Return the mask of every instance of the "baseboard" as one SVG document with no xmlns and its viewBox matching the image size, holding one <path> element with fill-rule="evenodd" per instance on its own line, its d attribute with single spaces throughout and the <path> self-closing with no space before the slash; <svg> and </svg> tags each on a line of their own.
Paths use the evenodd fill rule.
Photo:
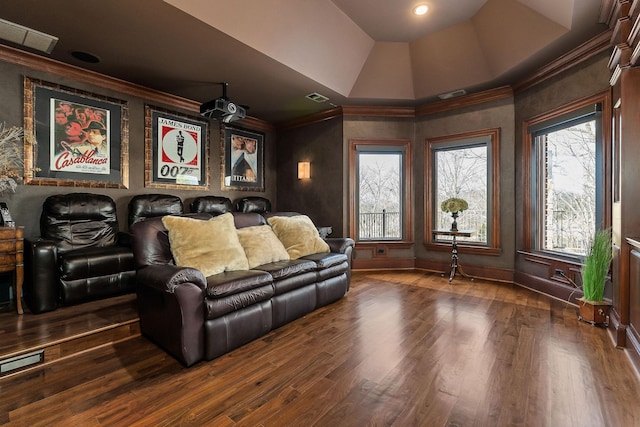
<svg viewBox="0 0 640 427">
<path fill-rule="evenodd" d="M 614 306 L 610 311 L 609 322 L 609 329 L 610 336 L 615 346 L 619 348 L 623 348 L 627 346 L 626 345 L 627 326 L 622 323 L 619 315 Z"/>
<path fill-rule="evenodd" d="M 556 299 L 577 305 L 577 299 L 581 296 L 581 293 L 576 293 L 576 288 L 563 284 L 563 283 L 542 278 L 521 272 L 514 272 L 514 284 L 521 286 L 552 297 Z"/>
<path fill-rule="evenodd" d="M 626 328 L 627 333 L 626 336 L 626 341 L 627 345 L 625 349 L 626 352 L 636 372 L 640 377 L 640 336 L 638 336 L 638 333 L 632 325 Z"/>
<path fill-rule="evenodd" d="M 513 283 L 514 274 L 512 270 L 488 267 L 476 267 L 478 266 L 464 264 L 463 267 L 465 273 L 475 278 L 509 283 Z M 419 259 L 416 262 L 416 268 L 423 270 L 442 273 L 449 276 L 450 268 L 450 262 L 443 262 Z"/>
<path fill-rule="evenodd" d="M 356 270 L 392 269 L 415 269 L 415 259 L 413 258 L 377 257 L 379 258 L 374 258 L 352 259 L 352 269 Z"/>
<path fill-rule="evenodd" d="M 408 258 L 380 257 L 360 259 L 355 258 L 352 262 L 352 270 L 401 269 L 406 270 L 417 269 L 431 272 L 442 273 L 448 275 L 450 270 L 450 262 L 446 262 Z M 510 283 L 514 283 L 514 272 L 508 269 L 504 269 L 487 267 L 479 267 L 465 264 L 463 267 L 465 273 L 475 278 Z"/>
</svg>

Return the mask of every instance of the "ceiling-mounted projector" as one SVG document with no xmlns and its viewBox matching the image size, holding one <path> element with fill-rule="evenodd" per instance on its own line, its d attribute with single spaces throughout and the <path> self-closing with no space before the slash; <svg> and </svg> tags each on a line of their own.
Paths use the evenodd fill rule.
<svg viewBox="0 0 640 427">
<path fill-rule="evenodd" d="M 220 83 L 223 87 L 223 93 L 222 97 L 201 104 L 200 109 L 200 115 L 204 117 L 228 123 L 244 118 L 246 115 L 246 108 L 230 101 L 227 96 L 227 91 L 228 83 L 224 82 Z"/>
</svg>

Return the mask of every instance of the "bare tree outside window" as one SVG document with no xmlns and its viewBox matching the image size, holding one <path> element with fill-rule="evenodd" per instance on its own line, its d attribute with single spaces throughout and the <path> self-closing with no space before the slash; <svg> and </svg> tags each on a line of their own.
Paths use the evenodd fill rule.
<svg viewBox="0 0 640 427">
<path fill-rule="evenodd" d="M 539 212 L 542 229 L 542 248 L 574 255 L 585 255 L 591 238 L 596 228 L 596 122 L 592 120 L 538 136 L 535 141 L 541 145 L 540 149 L 542 165 L 538 166 L 543 173 L 539 177 L 542 181 L 539 185 L 544 191 L 543 211 Z"/>
<path fill-rule="evenodd" d="M 435 163 L 437 168 L 436 183 L 436 229 L 447 229 L 451 227 L 452 218 L 450 214 L 441 211 L 439 207 L 442 202 L 451 197 L 461 198 L 467 201 L 469 209 L 463 212 L 457 220 L 458 229 L 473 230 L 474 234 L 469 238 L 460 238 L 460 240 L 482 243 L 487 243 L 487 219 L 488 185 L 487 181 L 488 167 L 488 150 L 486 144 L 472 146 L 464 146 L 435 150 Z"/>
<path fill-rule="evenodd" d="M 358 231 L 360 240 L 387 240 L 392 239 L 397 240 L 402 239 L 402 214 L 401 210 L 402 202 L 402 153 L 360 153 L 358 157 L 359 173 L 359 218 Z"/>
</svg>

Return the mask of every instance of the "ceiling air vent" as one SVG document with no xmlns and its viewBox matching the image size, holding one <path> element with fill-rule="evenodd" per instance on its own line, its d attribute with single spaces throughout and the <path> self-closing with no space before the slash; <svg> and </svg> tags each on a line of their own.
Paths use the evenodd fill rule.
<svg viewBox="0 0 640 427">
<path fill-rule="evenodd" d="M 21 45 L 48 53 L 51 53 L 59 38 L 23 26 L 0 18 L 0 38 Z"/>
<path fill-rule="evenodd" d="M 325 96 L 315 92 L 307 95 L 306 94 L 306 98 L 318 103 L 322 103 L 327 101 L 330 99 L 329 98 Z"/>
<path fill-rule="evenodd" d="M 457 90 L 447 93 L 438 95 L 439 98 L 444 100 L 449 99 L 456 97 L 458 97 L 466 94 L 466 91 L 463 89 L 459 89 L 461 90 Z"/>
</svg>

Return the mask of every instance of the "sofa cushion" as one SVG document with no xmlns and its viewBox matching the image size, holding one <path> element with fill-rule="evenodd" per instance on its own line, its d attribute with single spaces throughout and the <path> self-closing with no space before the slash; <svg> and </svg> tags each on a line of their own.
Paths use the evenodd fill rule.
<svg viewBox="0 0 640 427">
<path fill-rule="evenodd" d="M 262 271 L 253 270 L 251 271 L 234 271 L 224 272 L 207 277 L 207 288 L 206 292 L 207 298 L 220 298 L 239 293 L 266 285 L 271 284 L 273 280 L 269 273 Z"/>
<path fill-rule="evenodd" d="M 248 260 L 249 268 L 253 268 L 260 265 L 279 261 L 290 260 L 289 254 L 282 243 L 277 237 L 269 225 L 255 226 L 237 229 L 237 233 Z"/>
<path fill-rule="evenodd" d="M 128 248 L 116 246 L 109 247 L 95 247 L 72 250 L 59 255 L 59 269 L 60 279 L 64 281 L 83 280 L 91 278 L 117 275 L 122 272 L 135 270 L 133 252 Z"/>
<path fill-rule="evenodd" d="M 315 263 L 309 260 L 290 260 L 288 261 L 280 261 L 258 266 L 256 270 L 264 271 L 268 273 L 272 276 L 274 281 L 282 280 L 289 277 L 300 275 L 307 272 L 311 272 L 315 271 L 316 265 Z"/>
<path fill-rule="evenodd" d="M 205 318 L 208 320 L 220 317 L 236 311 L 236 316 L 243 316 L 243 313 L 247 314 L 243 309 L 253 306 L 260 306 L 262 302 L 269 302 L 269 299 L 273 297 L 274 293 L 274 287 L 270 284 L 219 298 L 206 298 L 204 302 L 205 304 Z"/>
<path fill-rule="evenodd" d="M 316 253 L 326 253 L 330 252 L 330 248 L 324 240 L 320 238 L 318 231 L 310 218 L 305 215 L 299 215 L 290 217 L 278 216 L 270 217 L 268 220 L 278 238 L 284 245 L 291 259 L 297 259 L 304 256 Z"/>
<path fill-rule="evenodd" d="M 316 254 L 312 254 L 304 257 L 303 259 L 307 260 L 311 260 L 315 262 L 318 270 L 320 270 L 342 264 L 348 261 L 348 257 L 344 254 L 340 253 L 320 253 Z"/>
<path fill-rule="evenodd" d="M 248 260 L 237 236 L 233 217 L 229 212 L 205 221 L 196 219 L 174 216 L 167 216 L 162 218 L 162 222 L 169 232 L 170 249 L 177 266 L 196 268 L 201 271 L 205 277 L 220 273 L 224 271 L 243 270 L 248 270 Z"/>
</svg>

